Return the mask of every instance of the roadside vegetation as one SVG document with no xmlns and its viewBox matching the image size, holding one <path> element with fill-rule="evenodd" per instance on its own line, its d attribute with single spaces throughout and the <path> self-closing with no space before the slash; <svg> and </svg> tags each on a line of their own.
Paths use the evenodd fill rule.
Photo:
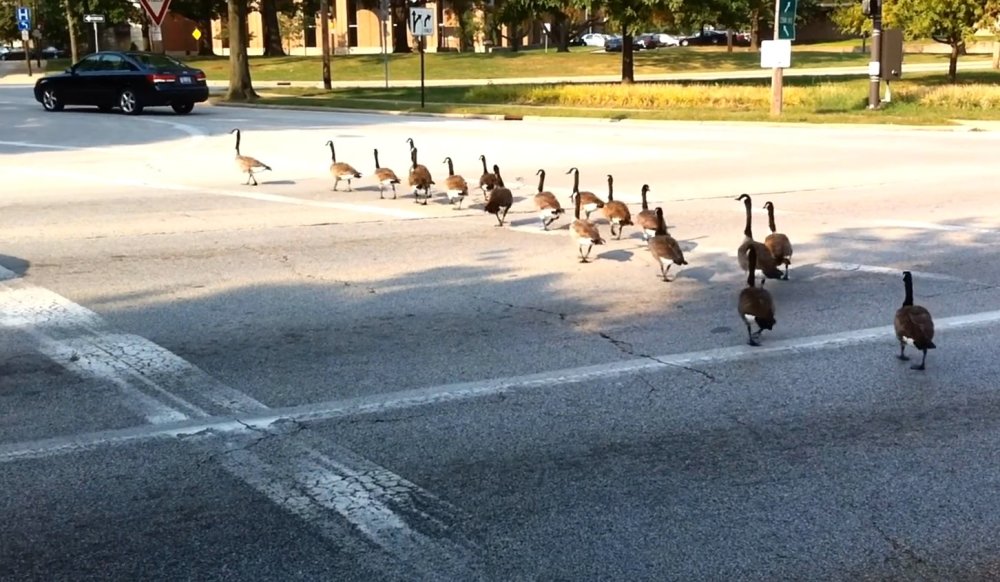
<svg viewBox="0 0 1000 582">
<path fill-rule="evenodd" d="M 571 116 L 626 119 L 725 120 L 753 121 L 769 119 L 770 89 L 768 79 L 710 83 L 637 83 L 633 85 L 601 84 L 492 85 L 461 87 L 430 87 L 426 89 L 426 108 L 420 109 L 419 88 L 322 90 L 314 89 L 270 89 L 262 93 L 262 103 L 379 110 L 506 115 Z M 786 79 L 783 121 L 826 123 L 889 123 L 922 125 L 950 123 L 954 120 L 1000 120 L 1000 72 L 964 73 L 961 83 L 950 83 L 947 75 L 914 75 L 891 85 L 891 101 L 876 112 L 866 110 L 868 82 L 866 78 L 792 77 Z"/>
</svg>

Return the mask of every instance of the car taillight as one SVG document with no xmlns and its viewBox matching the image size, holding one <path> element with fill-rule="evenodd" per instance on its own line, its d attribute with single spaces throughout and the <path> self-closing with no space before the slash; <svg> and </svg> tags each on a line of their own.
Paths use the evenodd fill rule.
<svg viewBox="0 0 1000 582">
<path fill-rule="evenodd" d="M 176 76 L 168 74 L 151 74 L 146 76 L 147 80 L 153 83 L 162 83 L 167 82 L 171 83 L 176 82 Z"/>
<path fill-rule="evenodd" d="M 199 81 L 203 81 L 206 80 L 206 76 L 204 72 L 200 72 L 196 74 L 195 79 Z"/>
</svg>

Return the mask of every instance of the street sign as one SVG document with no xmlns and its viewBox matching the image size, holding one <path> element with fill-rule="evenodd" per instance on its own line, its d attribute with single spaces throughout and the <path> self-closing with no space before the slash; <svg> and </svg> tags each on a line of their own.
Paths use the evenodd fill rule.
<svg viewBox="0 0 1000 582">
<path fill-rule="evenodd" d="M 760 64 L 761 68 L 780 68 L 782 69 L 791 67 L 791 41 L 786 39 L 781 40 L 764 40 L 761 42 L 760 59 Z"/>
<path fill-rule="evenodd" d="M 413 36 L 429 36 L 433 34 L 434 30 L 434 26 L 433 13 L 431 9 L 421 8 L 411 8 L 410 12 L 409 25 L 410 31 Z"/>
<path fill-rule="evenodd" d="M 18 7 L 16 13 L 16 19 L 19 21 L 31 21 L 31 12 L 30 8 L 26 7 Z"/>
<path fill-rule="evenodd" d="M 18 22 L 18 29 L 23 33 L 27 33 L 30 29 L 30 21 L 20 20 Z"/>
<path fill-rule="evenodd" d="M 158 42 L 162 41 L 162 30 L 160 26 L 156 25 L 149 25 L 149 35 L 150 41 L 154 41 Z"/>
<path fill-rule="evenodd" d="M 161 26 L 164 19 L 171 0 L 140 0 L 140 2 L 154 24 Z"/>
<path fill-rule="evenodd" d="M 200 40 L 202 34 L 200 30 L 196 28 L 197 29 L 194 29 L 192 33 L 192 37 L 196 40 Z"/>
<path fill-rule="evenodd" d="M 102 15 L 88 14 L 83 17 L 84 22 L 89 23 L 101 23 L 105 22 L 105 17 Z"/>
<path fill-rule="evenodd" d="M 796 35 L 795 25 L 798 0 L 778 0 L 779 4 L 778 20 L 777 24 L 778 28 L 778 39 L 783 40 L 794 40 Z"/>
<path fill-rule="evenodd" d="M 29 31 L 27 30 L 22 30 L 21 33 L 23 42 L 24 41 L 28 41 L 29 39 Z M 30 61 L 30 57 L 28 60 Z"/>
</svg>

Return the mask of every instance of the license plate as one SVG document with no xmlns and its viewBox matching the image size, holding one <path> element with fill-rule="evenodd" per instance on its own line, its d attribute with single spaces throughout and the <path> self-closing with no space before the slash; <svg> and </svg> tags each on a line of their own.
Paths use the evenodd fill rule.
<svg viewBox="0 0 1000 582">
<path fill-rule="evenodd" d="M 183 84 L 190 84 L 192 81 L 191 77 L 185 76 L 181 76 L 180 79 L 180 83 Z"/>
</svg>

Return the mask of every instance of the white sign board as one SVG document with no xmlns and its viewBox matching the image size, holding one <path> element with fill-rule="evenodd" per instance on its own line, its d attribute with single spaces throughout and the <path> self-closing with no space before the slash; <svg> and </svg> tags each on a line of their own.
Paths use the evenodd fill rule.
<svg viewBox="0 0 1000 582">
<path fill-rule="evenodd" d="M 782 40 L 766 40 L 762 41 L 760 54 L 761 58 L 761 68 L 791 68 L 791 41 L 787 39 Z"/>
<path fill-rule="evenodd" d="M 868 74 L 873 77 L 880 76 L 881 72 L 881 66 L 880 68 L 881 63 L 878 61 L 871 61 L 868 65 Z"/>
<path fill-rule="evenodd" d="M 410 12 L 409 25 L 410 32 L 414 36 L 429 36 L 433 34 L 434 30 L 433 10 L 425 8 L 411 8 Z"/>
<path fill-rule="evenodd" d="M 105 20 L 104 15 L 88 14 L 83 17 L 84 22 L 89 23 L 103 23 Z"/>
<path fill-rule="evenodd" d="M 28 41 L 29 39 L 29 31 L 27 30 L 23 30 L 21 31 L 22 35 L 22 40 L 24 41 Z"/>
<path fill-rule="evenodd" d="M 149 25 L 149 36 L 151 41 L 162 41 L 162 31 L 161 27 L 153 24 Z"/>
</svg>

